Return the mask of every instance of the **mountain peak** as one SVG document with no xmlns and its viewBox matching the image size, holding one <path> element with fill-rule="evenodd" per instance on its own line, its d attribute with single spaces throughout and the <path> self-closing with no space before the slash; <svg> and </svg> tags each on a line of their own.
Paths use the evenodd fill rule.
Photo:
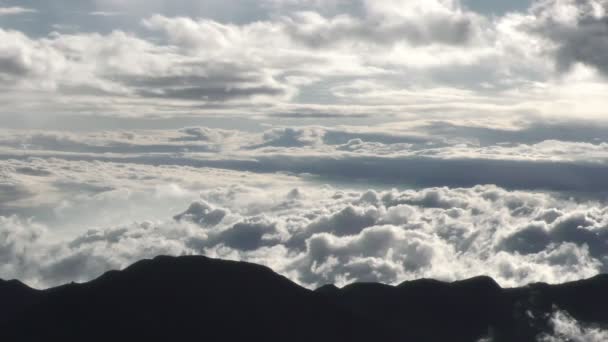
<svg viewBox="0 0 608 342">
<path fill-rule="evenodd" d="M 315 291 L 304 289 L 266 267 L 247 263 L 212 259 L 200 256 L 169 257 L 164 256 L 138 262 L 122 271 L 111 271 L 91 282 L 41 291 L 32 290 L 18 281 L 0 281 L 0 298 L 3 304 L 0 328 L 10 340 L 28 341 L 47 339 L 67 341 L 106 341 L 118 336 L 122 339 L 154 341 L 179 340 L 211 340 L 234 341 L 253 340 L 276 341 L 431 341 L 476 342 L 492 331 L 496 342 L 533 342 L 537 335 L 550 327 L 547 320 L 555 306 L 588 324 L 608 323 L 608 311 L 603 295 L 608 288 L 607 275 L 562 285 L 529 286 L 517 289 L 503 289 L 490 277 L 479 277 L 450 283 L 427 279 L 405 282 L 397 286 L 370 283 L 352 284 L 340 289 L 333 285 L 326 285 Z M 522 310 L 534 310 L 541 321 L 531 325 L 526 315 L 512 316 Z"/>
</svg>

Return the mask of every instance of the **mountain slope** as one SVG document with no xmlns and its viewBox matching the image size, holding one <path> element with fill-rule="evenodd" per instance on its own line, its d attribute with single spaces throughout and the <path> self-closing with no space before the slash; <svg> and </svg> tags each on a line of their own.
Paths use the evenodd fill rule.
<svg viewBox="0 0 608 342">
<path fill-rule="evenodd" d="M 425 280 L 406 282 L 398 286 L 375 284 L 355 284 L 339 289 L 334 286 L 326 286 L 315 291 L 305 289 L 264 267 L 252 264 L 217 260 L 197 256 L 185 257 L 160 257 L 139 262 L 122 271 L 112 271 L 89 283 L 68 285 L 43 291 L 33 290 L 18 282 L 0 282 L 0 330 L 7 341 L 108 341 L 112 339 L 131 341 L 413 341 L 453 341 L 474 342 L 491 335 L 496 342 L 517 342 L 534 341 L 541 332 L 550 332 L 549 316 L 558 306 L 582 322 L 595 324 L 608 323 L 608 308 L 605 293 L 608 289 L 608 276 L 599 276 L 589 280 L 554 286 L 538 284 L 516 289 L 502 289 L 491 278 L 481 277 L 453 283 Z"/>
</svg>

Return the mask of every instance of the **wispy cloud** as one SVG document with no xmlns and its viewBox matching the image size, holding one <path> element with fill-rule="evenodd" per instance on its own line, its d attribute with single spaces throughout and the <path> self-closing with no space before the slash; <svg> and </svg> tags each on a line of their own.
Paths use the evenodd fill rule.
<svg viewBox="0 0 608 342">
<path fill-rule="evenodd" d="M 95 12 L 91 12 L 88 14 L 92 16 L 105 17 L 111 17 L 127 15 L 125 13 L 121 12 L 117 12 L 99 11 L 93 11 Z"/>
<path fill-rule="evenodd" d="M 39 12 L 37 10 L 29 8 L 17 7 L 0 7 L 0 16 L 18 15 L 22 14 L 33 13 Z"/>
</svg>

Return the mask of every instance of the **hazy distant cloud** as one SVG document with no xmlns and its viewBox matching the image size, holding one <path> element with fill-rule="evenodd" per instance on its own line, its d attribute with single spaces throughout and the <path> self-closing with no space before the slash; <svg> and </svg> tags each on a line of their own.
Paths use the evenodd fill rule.
<svg viewBox="0 0 608 342">
<path fill-rule="evenodd" d="M 89 15 L 94 16 L 105 17 L 109 17 L 120 16 L 124 15 L 124 13 L 118 12 L 97 11 L 92 11 L 94 12 L 90 12 Z"/>
<path fill-rule="evenodd" d="M 252 147 L 250 148 L 278 147 L 282 147 L 286 148 L 295 147 L 314 146 L 323 144 L 323 139 L 326 132 L 322 129 L 308 128 L 301 129 L 295 128 L 275 128 L 264 133 L 263 137 L 264 143 Z"/>
<path fill-rule="evenodd" d="M 35 13 L 38 11 L 36 10 L 31 8 L 17 7 L 0 7 L 0 16 L 18 15 L 23 14 L 31 13 Z"/>
<path fill-rule="evenodd" d="M 347 183 L 364 181 L 385 186 L 404 186 L 428 187 L 437 186 L 470 187 L 479 184 L 494 184 L 511 189 L 535 189 L 584 192 L 590 194 L 599 194 L 608 188 L 604 174 L 608 168 L 608 138 L 600 125 L 592 127 L 580 122 L 574 125 L 568 121 L 542 125 L 533 123 L 514 129 L 502 129 L 434 121 L 409 123 L 400 128 L 401 123 L 363 127 L 326 127 L 318 126 L 278 127 L 255 133 L 235 130 L 223 130 L 200 127 L 188 127 L 181 130 L 116 132 L 92 132 L 84 134 L 44 131 L 7 131 L 0 139 L 0 147 L 5 157 L 23 159 L 23 154 L 45 158 L 58 158 L 76 161 L 135 164 L 142 167 L 163 165 L 172 167 L 211 168 L 263 174 L 286 173 L 308 177 L 312 176 L 325 181 Z"/>
</svg>

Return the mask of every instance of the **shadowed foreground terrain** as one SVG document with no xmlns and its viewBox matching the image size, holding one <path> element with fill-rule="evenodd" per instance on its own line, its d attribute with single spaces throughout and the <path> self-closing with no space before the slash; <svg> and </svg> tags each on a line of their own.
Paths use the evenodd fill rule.
<svg viewBox="0 0 608 342">
<path fill-rule="evenodd" d="M 325 341 L 476 341 L 488 337 L 497 342 L 515 342 L 536 341 L 538 336 L 545 332 L 551 333 L 550 316 L 556 309 L 563 310 L 582 323 L 598 326 L 608 322 L 608 276 L 600 276 L 587 280 L 555 286 L 536 284 L 516 289 L 502 289 L 492 279 L 483 277 L 453 283 L 425 280 L 406 282 L 396 287 L 378 284 L 354 284 L 341 289 L 329 285 L 312 292 L 303 288 L 267 268 L 253 264 L 216 260 L 199 257 L 159 257 L 139 262 L 124 270 L 110 272 L 86 284 L 72 284 L 43 291 L 32 290 L 18 281 L 0 281 L 0 339 L 4 341 Z"/>
</svg>

